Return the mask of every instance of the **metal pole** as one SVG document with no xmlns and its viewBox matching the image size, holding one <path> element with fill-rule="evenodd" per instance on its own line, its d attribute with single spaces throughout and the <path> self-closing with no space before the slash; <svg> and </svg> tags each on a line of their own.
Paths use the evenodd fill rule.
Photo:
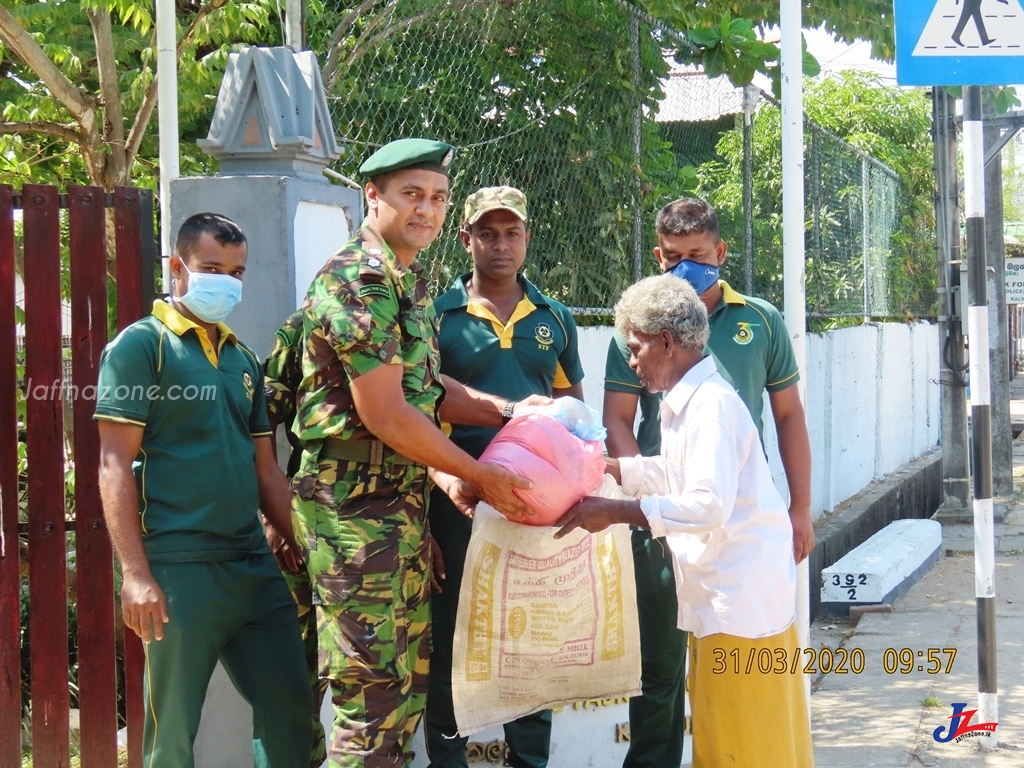
<svg viewBox="0 0 1024 768">
<path fill-rule="evenodd" d="M 938 273 L 940 361 L 940 394 L 943 498 L 941 511 L 961 512 L 970 505 L 970 489 L 967 430 L 966 383 L 963 378 L 966 368 L 963 330 L 965 318 L 961 318 L 959 306 L 961 244 L 958 192 L 955 99 L 942 88 L 933 89 L 933 120 L 937 192 L 936 213 L 939 259 Z"/>
<path fill-rule="evenodd" d="M 286 0 L 285 21 L 285 45 L 297 52 L 304 50 L 304 0 Z"/>
<path fill-rule="evenodd" d="M 989 360 L 989 331 L 985 218 L 984 149 L 981 88 L 977 86 L 964 87 L 964 147 L 965 207 L 968 259 L 971 412 L 972 434 L 972 472 L 975 545 L 975 576 L 977 615 L 978 682 L 978 724 L 999 722 L 996 676 L 994 557 L 994 534 L 992 488 L 991 406 Z M 998 732 L 980 737 L 980 745 L 987 750 L 998 746 Z"/>
<path fill-rule="evenodd" d="M 632 77 L 637 99 L 630 125 L 630 134 L 633 158 L 633 175 L 634 179 L 631 230 L 633 281 L 638 281 L 643 275 L 643 228 L 641 196 L 642 130 L 643 113 L 641 92 L 642 66 L 640 47 L 640 21 L 634 13 L 629 15 L 629 33 Z"/>
<path fill-rule="evenodd" d="M 871 279 L 870 262 L 871 255 L 870 246 L 870 190 L 869 186 L 870 178 L 867 162 L 862 159 L 862 253 L 864 280 L 864 323 L 870 322 L 871 316 L 871 288 L 870 283 Z"/>
<path fill-rule="evenodd" d="M 821 213 L 823 194 L 823 184 L 821 170 L 821 135 L 813 124 L 810 126 L 811 156 L 811 184 L 810 197 L 812 209 L 812 220 L 813 256 L 819 265 L 825 254 L 822 233 Z M 815 292 L 821 291 L 820 282 L 812 276 L 815 281 Z"/>
<path fill-rule="evenodd" d="M 1005 249 L 1003 227 L 1002 165 L 1000 152 L 992 153 L 992 148 L 999 145 L 1002 132 L 1000 126 L 986 119 L 983 131 L 986 154 L 990 158 L 985 167 L 986 246 L 988 266 L 987 283 L 989 304 L 990 342 L 989 353 L 990 359 L 993 495 L 1007 498 L 1013 494 L 1012 433 L 1009 405 L 1010 400 L 1009 381 L 1009 354 L 1005 284 Z M 989 104 L 986 110 L 988 116 L 994 115 L 994 110 Z"/>
<path fill-rule="evenodd" d="M 803 106 L 802 81 L 802 24 L 800 0 L 782 0 L 780 19 L 781 34 L 783 210 L 784 284 L 784 311 L 786 325 L 793 345 L 796 362 L 801 371 L 806 371 L 806 309 L 805 286 Z M 808 559 L 797 566 L 797 625 L 801 647 L 808 646 L 810 604 L 809 593 Z M 802 376 L 798 386 L 801 399 L 805 401 L 805 384 Z M 810 706 L 809 677 L 805 677 L 808 707 Z"/>
<path fill-rule="evenodd" d="M 744 230 L 743 270 L 745 294 L 753 294 L 753 250 L 754 246 L 753 219 L 753 201 L 752 120 L 756 106 L 758 91 L 754 86 L 748 85 L 743 88 L 743 184 Z"/>
<path fill-rule="evenodd" d="M 170 292 L 169 260 L 171 253 L 170 181 L 180 175 L 177 80 L 175 5 L 174 0 L 157 0 L 156 9 L 157 51 L 158 106 L 160 222 L 162 269 L 162 290 L 166 293 Z"/>
</svg>

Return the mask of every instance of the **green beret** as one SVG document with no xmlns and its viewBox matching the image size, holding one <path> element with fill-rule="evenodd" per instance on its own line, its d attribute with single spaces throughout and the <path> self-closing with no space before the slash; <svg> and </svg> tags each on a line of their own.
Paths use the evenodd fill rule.
<svg viewBox="0 0 1024 768">
<path fill-rule="evenodd" d="M 359 169 L 362 176 L 371 178 L 384 173 L 414 167 L 424 168 L 448 175 L 449 166 L 454 156 L 454 147 L 446 143 L 425 139 L 409 138 L 396 140 L 384 145 L 363 162 Z"/>
</svg>

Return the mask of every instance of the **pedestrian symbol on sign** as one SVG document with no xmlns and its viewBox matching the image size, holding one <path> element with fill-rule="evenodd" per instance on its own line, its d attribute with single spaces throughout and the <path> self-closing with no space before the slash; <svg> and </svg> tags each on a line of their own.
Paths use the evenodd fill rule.
<svg viewBox="0 0 1024 768">
<path fill-rule="evenodd" d="M 913 56 L 1018 56 L 1024 54 L 1024 13 L 1019 0 L 935 0 L 935 5 L 914 50 Z"/>
</svg>

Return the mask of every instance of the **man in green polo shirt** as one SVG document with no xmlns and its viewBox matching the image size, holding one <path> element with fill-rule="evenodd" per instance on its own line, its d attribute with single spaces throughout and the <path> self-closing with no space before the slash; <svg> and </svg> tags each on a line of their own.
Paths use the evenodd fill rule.
<svg viewBox="0 0 1024 768">
<path fill-rule="evenodd" d="M 798 389 L 799 373 L 784 321 L 778 311 L 769 302 L 739 294 L 717 276 L 728 252 L 714 211 L 703 199 L 681 198 L 662 208 L 655 221 L 658 246 L 653 251 L 662 272 L 672 272 L 692 284 L 708 310 L 711 335 L 707 348 L 724 378 L 732 384 L 750 411 L 758 430 L 763 433 L 763 391 L 768 391 L 790 495 L 789 513 L 794 533 L 794 557 L 799 564 L 813 549 L 814 537 L 810 513 L 811 449 Z M 677 628 L 677 601 L 670 554 L 641 529 L 632 532 L 641 637 L 643 695 L 630 699 L 630 746 L 623 768 L 650 768 L 680 764 L 683 749 L 686 634 Z M 603 422 L 608 431 L 607 446 L 610 457 L 659 454 L 660 448 L 660 396 L 645 391 L 629 364 L 629 352 L 618 333 L 609 344 L 606 366 Z M 641 408 L 641 421 L 636 438 L 633 431 L 638 401 Z"/>
<path fill-rule="evenodd" d="M 482 464 L 445 438 L 439 419 L 499 427 L 515 405 L 505 398 L 477 393 L 447 379 L 442 385 L 435 333 L 436 316 L 417 254 L 439 235 L 448 205 L 448 169 L 455 150 L 448 144 L 422 139 L 402 139 L 384 146 L 362 164 L 368 215 L 354 238 L 328 260 L 310 285 L 303 308 L 303 377 L 299 386 L 295 430 L 304 450 L 294 481 L 294 514 L 300 542 L 306 547 L 318 628 L 320 677 L 328 681 L 336 718 L 327 753 L 330 767 L 403 768 L 411 758 L 407 750 L 424 708 L 429 660 L 429 535 L 426 528 L 427 465 L 436 481 L 466 503 L 470 494 L 515 517 L 530 514 L 529 507 L 513 493 L 512 486 L 531 488 L 530 482 L 491 464 Z"/>
<path fill-rule="evenodd" d="M 100 487 L 107 526 L 122 566 L 121 601 L 125 624 L 146 642 L 144 765 L 162 768 L 192 768 L 193 747 L 208 684 L 218 659 L 253 711 L 253 747 L 257 767 L 307 768 L 311 739 L 311 702 L 294 604 L 264 536 L 257 512 L 261 509 L 291 545 L 290 490 L 273 457 L 259 361 L 222 321 L 240 298 L 248 245 L 239 227 L 220 215 L 205 213 L 188 218 L 179 231 L 170 267 L 174 279 L 170 300 L 155 302 L 152 314 L 127 327 L 105 349 L 101 359 L 96 410 L 100 440 Z"/>
<path fill-rule="evenodd" d="M 582 400 L 582 367 L 578 356 L 576 327 L 569 310 L 562 304 L 545 296 L 521 274 L 530 238 L 526 198 L 520 190 L 509 187 L 489 187 L 474 192 L 466 199 L 460 239 L 473 261 L 473 271 L 458 278 L 452 288 L 433 303 L 439 319 L 438 341 L 442 373 L 468 386 L 515 401 L 537 394 L 556 397 L 570 395 Z M 453 710 L 451 678 L 455 624 L 464 564 L 473 521 L 457 509 L 446 494 L 436 489 L 431 495 L 429 507 L 430 530 L 444 562 L 436 576 L 440 586 L 431 597 L 433 641 L 425 722 L 426 745 L 431 768 L 467 768 L 466 737 L 459 736 Z M 504 726 L 509 753 L 506 764 L 515 768 L 543 768 L 547 765 L 551 727 L 550 709 L 522 717 Z M 450 436 L 453 442 L 474 457 L 479 457 L 498 430 L 493 427 L 454 426 Z"/>
</svg>

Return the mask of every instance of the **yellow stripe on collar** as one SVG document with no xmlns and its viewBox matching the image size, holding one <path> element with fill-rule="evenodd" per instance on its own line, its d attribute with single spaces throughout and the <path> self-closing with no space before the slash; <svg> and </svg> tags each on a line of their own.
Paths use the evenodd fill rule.
<svg viewBox="0 0 1024 768">
<path fill-rule="evenodd" d="M 724 280 L 720 280 L 719 283 L 722 288 L 724 301 L 728 304 L 744 305 L 747 303 L 744 296 L 736 291 Z"/>
<path fill-rule="evenodd" d="M 474 299 L 469 298 L 466 308 L 468 314 L 490 321 L 495 334 L 499 339 L 501 349 L 511 349 L 515 323 L 536 310 L 536 306 L 524 295 L 517 305 L 507 324 L 502 324 L 498 318 L 483 305 Z"/>
<path fill-rule="evenodd" d="M 218 366 L 218 355 L 226 342 L 237 343 L 237 337 L 229 327 L 221 321 L 217 325 L 219 339 L 216 351 L 210 341 L 205 328 L 190 320 L 182 314 L 170 303 L 158 299 L 154 304 L 152 314 L 173 332 L 180 337 L 190 331 L 194 331 L 200 340 L 205 356 L 214 366 Z"/>
</svg>

